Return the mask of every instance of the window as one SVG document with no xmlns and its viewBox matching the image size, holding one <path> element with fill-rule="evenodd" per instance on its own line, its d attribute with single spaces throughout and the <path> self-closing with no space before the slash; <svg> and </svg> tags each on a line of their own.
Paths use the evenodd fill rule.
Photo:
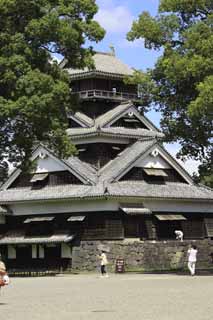
<svg viewBox="0 0 213 320">
<path fill-rule="evenodd" d="M 137 217 L 129 217 L 125 219 L 124 226 L 125 237 L 139 237 L 140 235 L 140 230 L 139 221 Z"/>
</svg>

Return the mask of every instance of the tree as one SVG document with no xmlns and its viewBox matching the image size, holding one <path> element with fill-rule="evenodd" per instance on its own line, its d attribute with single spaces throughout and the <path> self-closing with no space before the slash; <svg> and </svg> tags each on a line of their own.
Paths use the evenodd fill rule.
<svg viewBox="0 0 213 320">
<path fill-rule="evenodd" d="M 156 63 L 154 68 L 145 72 L 137 72 L 131 81 L 140 84 L 142 100 L 148 101 L 149 105 L 162 113 L 161 127 L 166 135 L 167 142 L 179 141 L 181 148 L 179 155 L 181 157 L 190 157 L 202 161 L 201 173 L 207 172 L 204 167 L 208 168 L 209 177 L 213 180 L 213 154 L 212 150 L 213 142 L 213 61 L 212 57 L 213 53 L 213 4 L 212 0 L 160 0 L 159 11 L 157 17 L 152 17 L 148 12 L 144 12 L 139 16 L 138 20 L 134 21 L 131 29 L 127 36 L 128 40 L 132 41 L 139 38 L 143 38 L 145 47 L 149 49 L 161 50 L 162 54 Z"/>
<path fill-rule="evenodd" d="M 66 157 L 75 151 L 66 135 L 67 121 L 67 112 L 73 109 L 74 104 L 70 92 L 68 76 L 52 58 L 52 54 L 60 54 L 65 58 L 70 66 L 75 67 L 92 66 L 92 48 L 85 49 L 84 45 L 87 40 L 96 42 L 102 39 L 105 32 L 93 18 L 98 9 L 94 0 L 0 0 L 0 179 L 4 177 L 7 170 L 7 161 L 15 165 L 27 166 L 34 145 L 41 141 L 56 151 L 59 156 Z"/>
</svg>

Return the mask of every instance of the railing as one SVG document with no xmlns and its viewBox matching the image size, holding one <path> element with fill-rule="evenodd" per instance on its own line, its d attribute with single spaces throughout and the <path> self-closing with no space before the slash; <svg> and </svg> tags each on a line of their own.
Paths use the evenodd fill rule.
<svg viewBox="0 0 213 320">
<path fill-rule="evenodd" d="M 140 98 L 135 94 L 127 93 L 123 92 L 119 92 L 100 90 L 89 90 L 85 91 L 73 92 L 73 94 L 78 94 L 80 99 L 100 98 L 107 98 L 113 100 L 137 100 Z"/>
</svg>

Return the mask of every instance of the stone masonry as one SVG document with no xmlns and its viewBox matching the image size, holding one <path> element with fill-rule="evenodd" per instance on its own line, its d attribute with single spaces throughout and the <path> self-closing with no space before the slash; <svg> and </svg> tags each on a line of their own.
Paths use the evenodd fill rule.
<svg viewBox="0 0 213 320">
<path fill-rule="evenodd" d="M 182 270 L 187 267 L 187 251 L 191 243 L 196 245 L 198 249 L 198 254 L 197 269 L 213 269 L 213 240 L 201 240 L 185 241 L 181 242 L 177 241 L 129 241 L 128 240 L 122 241 L 109 241 L 105 242 L 95 241 L 83 241 L 77 246 L 73 246 L 72 257 L 72 271 L 97 271 L 98 263 L 97 255 L 100 253 L 98 249 L 100 245 L 104 245 L 109 251 L 107 255 L 108 256 L 109 264 L 108 268 L 111 272 L 115 271 L 115 263 L 117 258 L 123 258 L 125 262 L 125 271 L 163 271 Z"/>
</svg>

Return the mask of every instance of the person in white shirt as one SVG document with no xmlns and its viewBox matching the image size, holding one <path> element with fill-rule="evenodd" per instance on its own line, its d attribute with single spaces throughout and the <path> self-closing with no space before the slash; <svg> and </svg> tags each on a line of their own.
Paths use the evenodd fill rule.
<svg viewBox="0 0 213 320">
<path fill-rule="evenodd" d="M 107 257 L 105 251 L 102 250 L 102 252 L 99 256 L 101 267 L 101 275 L 107 277 L 108 277 L 107 270 L 106 271 L 106 266 L 108 263 Z"/>
<path fill-rule="evenodd" d="M 180 230 L 175 230 L 175 232 L 174 232 L 176 236 L 176 239 L 181 241 L 182 243 L 183 239 L 183 232 Z"/>
<path fill-rule="evenodd" d="M 188 261 L 188 268 L 192 276 L 196 275 L 195 274 L 195 270 L 197 258 L 197 253 L 198 251 L 196 246 L 194 245 L 192 245 L 190 249 L 187 251 Z"/>
</svg>

